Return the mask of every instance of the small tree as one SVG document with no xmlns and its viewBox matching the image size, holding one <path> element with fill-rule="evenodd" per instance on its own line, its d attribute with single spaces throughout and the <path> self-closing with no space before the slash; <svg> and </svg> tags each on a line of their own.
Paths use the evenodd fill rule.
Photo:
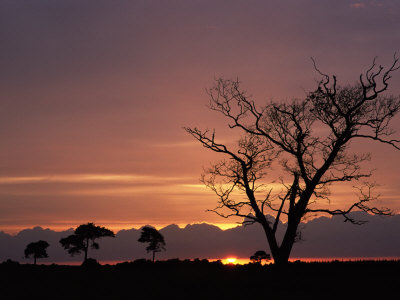
<svg viewBox="0 0 400 300">
<path fill-rule="evenodd" d="M 257 250 L 251 257 L 250 255 L 250 260 L 253 262 L 257 263 L 261 263 L 262 260 L 270 260 L 271 258 L 270 254 L 268 254 L 263 250 Z"/>
<path fill-rule="evenodd" d="M 46 249 L 50 246 L 49 245 L 46 241 L 40 240 L 36 242 L 29 243 L 24 251 L 25 257 L 26 258 L 28 258 L 32 256 L 34 259 L 34 265 L 36 265 L 36 262 L 38 258 L 47 258 L 48 256 Z"/>
<path fill-rule="evenodd" d="M 148 243 L 147 249 L 146 247 L 147 252 L 153 252 L 153 263 L 155 260 L 155 253 L 157 252 L 161 252 L 162 250 L 166 251 L 165 246 L 166 244 L 162 235 L 159 231 L 154 228 L 147 226 L 146 226 L 142 228 L 141 237 L 137 240 L 142 243 Z"/>
<path fill-rule="evenodd" d="M 71 256 L 84 252 L 84 263 L 88 257 L 88 250 L 90 246 L 93 249 L 99 249 L 99 244 L 95 242 L 95 240 L 104 237 L 115 237 L 114 232 L 104 227 L 96 226 L 92 223 L 84 224 L 76 228 L 74 234 L 60 240 L 61 245 L 66 249 Z"/>
</svg>

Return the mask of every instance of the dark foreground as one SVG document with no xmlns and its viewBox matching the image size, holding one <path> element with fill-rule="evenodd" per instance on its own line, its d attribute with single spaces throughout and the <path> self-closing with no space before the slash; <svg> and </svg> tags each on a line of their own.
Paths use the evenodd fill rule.
<svg viewBox="0 0 400 300">
<path fill-rule="evenodd" d="M 73 266 L 49 265 L 20 265 L 11 262 L 0 264 L 0 299 L 165 299 L 361 299 L 365 297 L 369 299 L 398 299 L 400 284 L 400 261 L 372 261 L 316 263 L 292 263 L 282 270 L 278 270 L 272 265 L 263 266 L 255 264 L 240 266 L 223 265 L 219 262 L 170 260 L 161 262 L 138 261 L 110 266 L 111 265 Z"/>
</svg>

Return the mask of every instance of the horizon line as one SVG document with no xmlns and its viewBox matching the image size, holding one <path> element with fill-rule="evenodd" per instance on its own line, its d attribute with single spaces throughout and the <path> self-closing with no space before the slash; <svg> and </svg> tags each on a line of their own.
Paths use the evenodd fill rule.
<svg viewBox="0 0 400 300">
<path fill-rule="evenodd" d="M 242 226 L 249 226 L 243 224 L 240 222 L 213 222 L 201 221 L 189 223 L 164 223 L 166 222 L 152 224 L 149 222 L 139 222 L 135 223 L 131 222 L 122 222 L 98 221 L 91 220 L 83 222 L 83 221 L 78 222 L 72 221 L 68 221 L 56 223 L 33 225 L 34 224 L 26 225 L 10 225 L 0 226 L 0 232 L 13 236 L 18 235 L 21 231 L 28 230 L 32 230 L 36 228 L 40 228 L 44 230 L 50 230 L 54 232 L 60 232 L 67 231 L 71 229 L 73 230 L 82 224 L 86 224 L 90 222 L 94 223 L 99 226 L 105 227 L 117 233 L 124 230 L 133 230 L 131 229 L 139 230 L 146 226 L 150 226 L 160 230 L 172 225 L 177 225 L 181 230 L 190 225 L 196 225 L 205 224 L 217 227 L 223 231 Z M 301 222 L 305 224 L 313 220 L 324 217 L 330 219 L 334 216 L 320 215 L 313 218 Z M 378 216 L 380 215 L 375 215 L 362 211 L 354 211 L 351 213 L 364 213 L 373 216 Z M 400 212 L 395 212 L 391 217 L 400 215 Z M 284 225 L 287 222 L 281 221 Z"/>
<path fill-rule="evenodd" d="M 115 231 L 116 234 L 121 231 L 134 229 L 139 230 L 146 226 L 150 226 L 156 228 L 157 230 L 161 230 L 172 225 L 177 225 L 181 230 L 191 225 L 198 225 L 205 224 L 217 227 L 223 231 L 234 228 L 240 226 L 244 225 L 240 223 L 217 223 L 209 222 L 203 221 L 205 222 L 181 223 L 170 223 L 152 224 L 143 222 L 139 223 L 129 223 L 129 226 L 124 226 L 112 225 L 115 224 L 123 224 L 125 223 L 92 222 L 99 226 L 108 228 L 109 229 Z M 71 226 L 73 225 L 61 225 L 54 224 L 50 225 L 41 225 L 19 226 L 18 225 L 12 226 L 0 226 L 0 232 L 13 236 L 17 235 L 21 232 L 25 230 L 34 230 L 35 228 L 39 228 L 43 230 L 50 230 L 54 232 L 63 232 L 71 229 L 73 230 L 80 225 Z M 89 222 L 82 222 L 83 225 Z"/>
</svg>

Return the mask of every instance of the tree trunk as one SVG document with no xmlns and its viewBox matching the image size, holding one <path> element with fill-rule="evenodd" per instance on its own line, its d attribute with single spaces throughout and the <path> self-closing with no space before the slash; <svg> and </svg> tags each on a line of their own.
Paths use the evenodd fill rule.
<svg viewBox="0 0 400 300">
<path fill-rule="evenodd" d="M 155 251 L 153 251 L 153 264 L 155 261 Z"/>
<path fill-rule="evenodd" d="M 36 265 L 37 258 L 35 254 L 34 257 L 34 265 Z"/>
<path fill-rule="evenodd" d="M 301 214 L 298 212 L 294 212 L 289 218 L 286 231 L 282 241 L 281 245 L 279 246 L 276 239 L 275 233 L 270 230 L 267 223 L 263 224 L 263 228 L 265 232 L 271 252 L 271 254 L 274 260 L 274 264 L 280 267 L 287 265 L 289 261 L 290 254 L 296 238 L 298 226 L 301 220 Z"/>
<path fill-rule="evenodd" d="M 276 237 L 276 233 L 271 227 L 265 215 L 261 211 L 258 206 L 254 195 L 254 191 L 252 190 L 248 184 L 246 186 L 246 193 L 251 203 L 251 205 L 255 212 L 255 214 L 259 221 L 258 221 L 261 225 L 267 238 L 268 243 L 272 256 L 274 260 L 274 264 L 279 265 L 287 264 L 290 253 L 284 253 L 278 245 Z"/>
<path fill-rule="evenodd" d="M 88 253 L 89 243 L 89 239 L 87 239 L 86 244 L 84 256 L 84 263 L 87 259 Z"/>
<path fill-rule="evenodd" d="M 292 248 L 295 241 L 295 235 L 286 240 L 284 240 L 279 248 L 277 255 L 274 258 L 275 264 L 278 266 L 284 266 L 288 264 Z"/>
</svg>

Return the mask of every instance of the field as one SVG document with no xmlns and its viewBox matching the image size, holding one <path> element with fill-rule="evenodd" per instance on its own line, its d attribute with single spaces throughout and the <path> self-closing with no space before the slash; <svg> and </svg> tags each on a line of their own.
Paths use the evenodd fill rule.
<svg viewBox="0 0 400 300">
<path fill-rule="evenodd" d="M 351 299 L 371 298 L 382 299 L 388 298 L 394 299 L 400 285 L 400 261 L 317 262 L 310 263 L 296 262 L 291 263 L 284 269 L 278 270 L 272 265 L 249 264 L 245 265 L 224 265 L 219 262 L 209 262 L 205 260 L 185 261 L 171 260 L 152 263 L 148 261 L 139 260 L 115 265 L 72 266 L 54 265 L 32 265 L 9 262 L 0 265 L 0 275 L 1 299 L 161 299 L 165 298 L 178 299 Z"/>
</svg>

